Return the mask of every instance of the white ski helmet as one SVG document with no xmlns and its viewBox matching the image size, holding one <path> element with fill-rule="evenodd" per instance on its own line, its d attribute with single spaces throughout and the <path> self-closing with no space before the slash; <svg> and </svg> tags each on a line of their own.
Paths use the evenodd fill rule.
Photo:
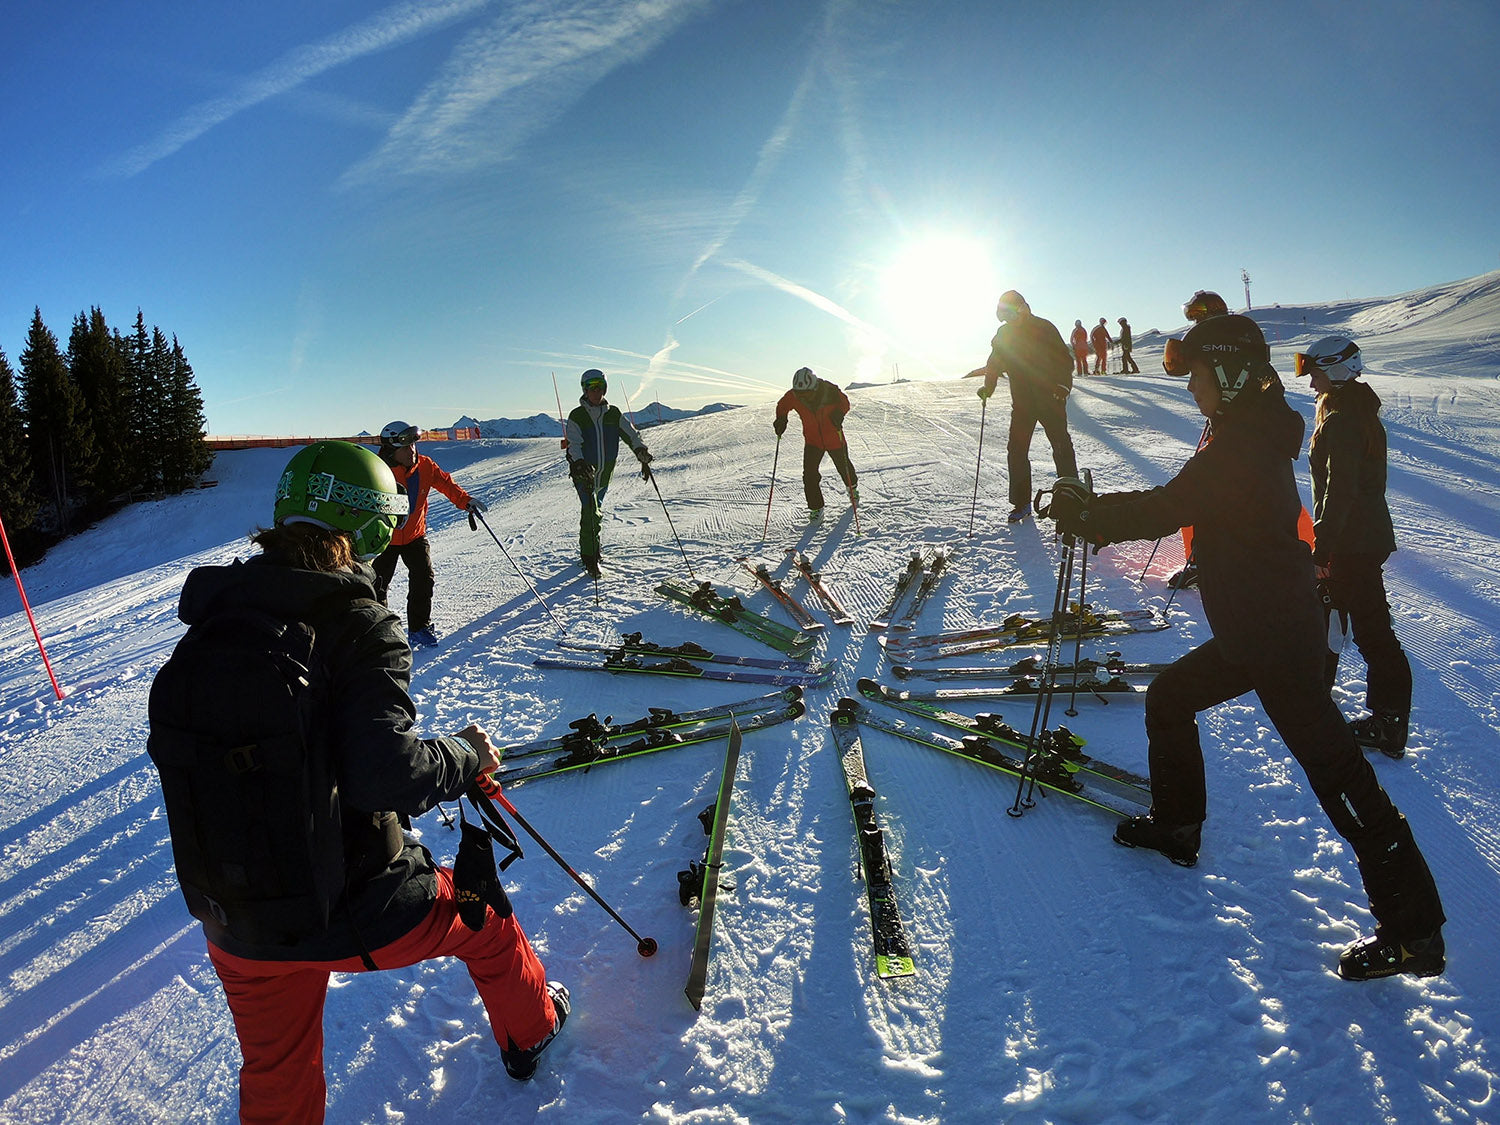
<svg viewBox="0 0 1500 1125">
<path fill-rule="evenodd" d="M 400 419 L 389 423 L 381 430 L 380 441 L 382 447 L 391 448 L 408 446 L 416 443 L 420 435 L 419 428 Z"/>
<path fill-rule="evenodd" d="M 580 375 L 580 386 L 583 391 L 588 391 L 591 384 L 598 384 L 603 391 L 607 394 L 607 380 L 602 369 L 588 369 Z"/>
<path fill-rule="evenodd" d="M 792 379 L 793 390 L 806 391 L 813 389 L 817 380 L 815 375 L 809 367 L 802 367 L 795 372 Z"/>
<path fill-rule="evenodd" d="M 1361 373 L 1363 368 L 1360 350 L 1352 340 L 1341 336 L 1329 336 L 1319 340 L 1295 356 L 1295 369 L 1298 376 L 1310 375 L 1313 367 L 1321 369 L 1331 382 L 1338 383 L 1348 381 Z"/>
</svg>

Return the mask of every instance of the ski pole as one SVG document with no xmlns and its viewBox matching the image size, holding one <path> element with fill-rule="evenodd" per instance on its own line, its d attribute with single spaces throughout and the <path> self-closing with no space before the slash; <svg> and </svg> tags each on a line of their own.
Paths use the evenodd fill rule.
<svg viewBox="0 0 1500 1125">
<path fill-rule="evenodd" d="M 532 593 L 558 627 L 560 633 L 566 633 L 566 628 L 530 580 L 520 568 L 490 527 L 483 514 L 471 508 L 468 512 L 471 530 L 476 529 L 476 520 L 482 524 L 510 563 L 513 568 L 526 584 Z"/>
<path fill-rule="evenodd" d="M 1012 817 L 1018 817 L 1035 802 L 1025 791 L 1028 780 L 1035 785 L 1031 767 L 1037 748 L 1039 734 L 1044 733 L 1056 680 L 1046 670 L 1058 662 L 1061 649 L 1061 629 L 1068 603 L 1068 592 L 1071 587 L 1077 540 L 1073 535 L 1063 536 L 1058 579 L 1042 672 L 1033 718 L 1014 803 L 1007 811 Z M 1032 505 L 1039 510 L 1043 493 L 1039 489 Z"/>
<path fill-rule="evenodd" d="M 651 482 L 661 504 L 672 534 L 683 557 L 690 576 L 695 584 L 698 581 L 679 535 L 676 531 L 671 515 L 656 481 L 654 473 L 650 473 L 647 466 L 647 479 Z"/>
<path fill-rule="evenodd" d="M 0 520 L 0 537 L 9 566 L 10 573 L 16 584 L 18 593 L 32 631 L 45 668 L 57 700 L 63 700 L 64 694 L 58 683 L 37 626 L 35 618 L 21 579 L 2 520 Z"/>
<path fill-rule="evenodd" d="M 568 875 L 628 933 L 637 940 L 637 951 L 643 957 L 651 957 L 659 948 L 654 938 L 640 936 L 617 911 L 607 903 L 522 815 L 503 793 L 499 785 L 490 774 L 481 774 L 474 780 L 482 792 L 498 802 Z"/>
<path fill-rule="evenodd" d="M 968 536 L 972 537 L 974 533 L 975 514 L 977 507 L 977 496 L 979 485 L 987 405 L 988 398 L 981 398 L 981 423 L 978 440 L 973 498 L 971 502 L 971 515 Z"/>
<path fill-rule="evenodd" d="M 676 531 L 671 515 L 654 475 L 650 470 L 649 465 L 642 464 L 642 477 L 651 482 L 661 504 L 671 532 L 679 548 L 690 576 L 695 584 L 698 581 L 679 535 Z M 633 427 L 634 425 L 633 412 L 628 391 L 623 391 L 626 399 L 627 409 Z"/>
<path fill-rule="evenodd" d="M 1075 649 L 1072 691 L 1070 697 L 1069 707 L 1064 713 L 1070 717 L 1077 717 L 1076 698 L 1079 680 L 1079 663 L 1084 627 L 1084 619 L 1087 612 L 1086 593 L 1086 580 L 1089 551 L 1089 544 L 1085 541 L 1082 545 L 1083 558 L 1080 567 L 1078 614 L 1075 632 Z M 1085 487 L 1092 493 L 1091 469 L 1083 472 Z"/>
<path fill-rule="evenodd" d="M 562 431 L 562 435 L 560 445 L 566 456 L 566 452 L 568 448 L 568 443 L 566 427 L 566 419 L 561 407 L 560 396 L 555 376 L 555 372 L 551 372 L 554 386 L 554 392 L 558 410 L 558 415 Z"/>
<path fill-rule="evenodd" d="M 768 535 L 769 520 L 774 492 L 777 470 L 777 466 L 779 462 L 779 449 L 782 435 L 777 433 L 775 451 L 773 458 L 773 468 L 771 476 L 770 491 L 768 498 L 766 517 L 763 532 L 762 543 L 764 543 Z"/>
</svg>

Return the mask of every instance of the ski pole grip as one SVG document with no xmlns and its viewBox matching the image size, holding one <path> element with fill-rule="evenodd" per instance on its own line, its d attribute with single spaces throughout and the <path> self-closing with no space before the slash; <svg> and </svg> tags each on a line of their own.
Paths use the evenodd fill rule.
<svg viewBox="0 0 1500 1125">
<path fill-rule="evenodd" d="M 474 779 L 475 785 L 486 795 L 492 798 L 499 798 L 501 794 L 501 788 L 491 772 L 487 771 L 477 775 Z"/>
</svg>

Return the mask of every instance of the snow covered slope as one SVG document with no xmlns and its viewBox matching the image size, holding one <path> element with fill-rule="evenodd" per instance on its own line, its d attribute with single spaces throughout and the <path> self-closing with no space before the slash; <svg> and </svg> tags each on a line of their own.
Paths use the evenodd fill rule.
<svg viewBox="0 0 1500 1125">
<path fill-rule="evenodd" d="M 662 946 L 650 961 L 537 849 L 506 874 L 517 909 L 551 974 L 572 988 L 575 1014 L 531 1084 L 506 1080 L 469 980 L 453 963 L 337 979 L 326 1013 L 330 1121 L 521 1120 L 587 1122 L 1496 1121 L 1500 1071 L 1500 782 L 1494 766 L 1500 743 L 1500 369 L 1494 345 L 1500 274 L 1391 298 L 1259 311 L 1287 382 L 1296 345 L 1335 330 L 1359 335 L 1392 439 L 1390 498 L 1401 548 L 1388 567 L 1394 614 L 1416 672 L 1413 748 L 1405 761 L 1374 764 L 1425 849 L 1445 897 L 1450 970 L 1435 980 L 1343 984 L 1332 973 L 1337 950 L 1369 926 L 1353 863 L 1252 697 L 1204 716 L 1211 812 L 1197 869 L 1112 845 L 1110 819 L 1060 797 L 1010 818 L 1015 784 L 979 767 L 870 731 L 864 743 L 918 970 L 913 979 L 876 981 L 849 810 L 826 713 L 862 674 L 892 679 L 864 626 L 914 546 L 953 543 L 955 570 L 922 617 L 924 632 L 1050 608 L 1058 557 L 1049 527 L 1004 525 L 1004 391 L 991 402 L 973 536 L 969 533 L 980 413 L 972 381 L 858 389 L 847 428 L 864 498 L 859 536 L 833 488 L 824 523 L 806 527 L 793 457 L 782 457 L 766 544 L 761 543 L 773 449 L 770 407 L 735 409 L 661 426 L 651 440 L 671 526 L 653 488 L 623 468 L 609 493 L 599 594 L 576 567 L 576 501 L 553 438 L 445 444 L 428 451 L 491 507 L 488 520 L 577 640 L 605 639 L 622 630 L 764 656 L 770 652 L 651 593 L 662 577 L 692 570 L 782 621 L 786 618 L 732 561 L 761 553 L 784 575 L 784 547 L 805 549 L 862 624 L 827 628 L 818 654 L 839 664 L 834 687 L 809 691 L 807 717 L 746 738 L 730 825 L 713 963 L 701 1016 L 683 998 L 694 920 L 678 903 L 676 873 L 703 852 L 698 812 L 714 798 L 721 748 L 687 748 L 515 787 L 511 798 L 630 921 Z M 188 567 L 243 556 L 289 450 L 221 454 L 217 488 L 126 509 L 23 574 L 67 699 L 54 702 L 12 584 L 0 584 L 0 842 L 0 1121 L 234 1121 L 238 1048 L 216 979 L 178 894 L 155 776 L 144 750 L 146 689 L 179 635 L 174 602 Z M 431 517 L 442 647 L 417 653 L 413 688 L 426 729 L 445 732 L 476 719 L 504 742 L 563 731 L 569 718 L 734 700 L 764 689 L 532 668 L 557 631 L 491 540 L 436 496 Z M 1160 374 L 1155 350 L 1140 349 L 1141 376 L 1081 379 L 1070 409 L 1079 458 L 1103 491 L 1161 483 L 1189 453 L 1201 427 L 1183 383 Z M 1112 547 L 1091 562 L 1090 601 L 1119 608 L 1166 603 L 1162 579 L 1181 563 L 1180 544 L 1165 541 L 1140 582 L 1150 543 Z M 1070 724 L 1099 756 L 1145 771 L 1139 702 L 1081 700 Z M 1171 602 L 1172 630 L 1119 641 L 1129 660 L 1168 660 L 1207 636 L 1196 592 Z M 457 836 L 433 813 L 417 825 L 433 851 L 451 859 Z M 1363 666 L 1348 658 L 1338 692 L 1356 714 Z M 1032 449 L 1039 484 L 1051 478 L 1044 437 Z M 1028 706 L 988 706 L 1026 727 Z M 1293 385 L 1292 399 L 1311 419 L 1312 398 Z"/>
</svg>

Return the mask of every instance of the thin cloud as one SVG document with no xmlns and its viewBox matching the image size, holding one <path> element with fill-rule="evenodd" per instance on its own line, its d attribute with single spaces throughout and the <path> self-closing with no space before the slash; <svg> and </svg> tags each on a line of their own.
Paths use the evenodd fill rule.
<svg viewBox="0 0 1500 1125">
<path fill-rule="evenodd" d="M 393 126 L 378 149 L 344 175 L 342 182 L 348 185 L 395 174 L 463 171 L 504 161 L 525 141 L 556 119 L 586 91 L 616 67 L 646 55 L 691 16 L 707 7 L 711 0 L 534 0 L 510 5 L 487 26 L 469 34 L 434 79 Z"/>
<path fill-rule="evenodd" d="M 488 5 L 492 0 L 413 0 L 387 9 L 349 29 L 312 44 L 296 47 L 229 93 L 195 107 L 152 140 L 135 147 L 105 165 L 103 174 L 128 178 L 141 173 L 243 111 L 292 90 L 315 77 L 354 60 L 413 39 Z"/>
</svg>

